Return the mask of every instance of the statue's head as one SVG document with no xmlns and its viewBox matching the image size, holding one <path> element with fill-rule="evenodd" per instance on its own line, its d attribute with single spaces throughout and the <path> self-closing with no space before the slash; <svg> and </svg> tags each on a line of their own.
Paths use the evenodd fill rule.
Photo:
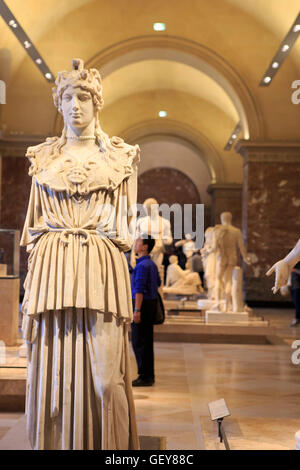
<svg viewBox="0 0 300 470">
<path fill-rule="evenodd" d="M 230 224 L 232 221 L 232 216 L 231 212 L 223 212 L 222 214 L 221 212 L 220 218 L 221 222 L 223 225 Z"/>
<path fill-rule="evenodd" d="M 171 255 L 169 258 L 170 265 L 171 264 L 177 264 L 178 262 L 178 257 L 175 255 Z"/>
<path fill-rule="evenodd" d="M 148 216 L 152 215 L 157 215 L 158 213 L 158 203 L 156 199 L 152 198 L 147 198 L 143 203 L 143 205 L 147 212 Z"/>
<path fill-rule="evenodd" d="M 185 239 L 189 241 L 191 241 L 193 239 L 193 235 L 188 233 L 186 234 L 185 235 Z"/>
<path fill-rule="evenodd" d="M 80 59 L 73 59 L 72 64 L 72 70 L 68 72 L 66 71 L 59 72 L 56 81 L 56 87 L 53 88 L 53 95 L 54 103 L 58 110 L 63 116 L 65 124 L 74 127 L 83 128 L 90 124 L 93 119 L 97 119 L 98 111 L 102 109 L 104 101 L 102 94 L 102 83 L 99 71 L 95 69 L 84 69 L 84 62 Z"/>
</svg>

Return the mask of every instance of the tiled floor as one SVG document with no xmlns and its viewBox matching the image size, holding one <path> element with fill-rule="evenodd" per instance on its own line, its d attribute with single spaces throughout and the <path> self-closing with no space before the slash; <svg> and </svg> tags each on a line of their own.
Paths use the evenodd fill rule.
<svg viewBox="0 0 300 470">
<path fill-rule="evenodd" d="M 291 363 L 291 349 L 287 346 L 217 345 L 206 345 L 161 343 L 156 345 L 156 358 L 157 382 L 152 389 L 140 389 L 135 394 L 139 430 L 140 434 L 165 434 L 167 438 L 167 449 L 218 449 L 224 446 L 217 441 L 217 425 L 211 422 L 207 403 L 224 397 L 232 415 L 224 420 L 230 446 L 234 449 L 293 449 L 295 445 L 294 433 L 300 428 L 300 366 L 296 366 Z"/>
<path fill-rule="evenodd" d="M 224 449 L 223 444 L 218 443 L 216 423 L 211 422 L 207 403 L 224 397 L 232 415 L 224 420 L 228 440 L 232 449 L 279 449 L 295 449 L 294 433 L 300 429 L 300 365 L 293 365 L 291 361 L 291 339 L 283 345 L 266 345 L 161 343 L 155 343 L 156 373 L 156 383 L 153 387 L 134 389 L 139 435 L 166 436 L 168 449 Z M 0 449 L 4 447 L 6 437 L 9 431 L 24 429 L 24 419 L 21 413 L 0 413 Z M 293 312 L 288 311 L 272 316 L 272 312 L 265 311 L 265 316 L 270 318 L 279 327 L 288 331 Z M 295 339 L 300 339 L 300 328 L 293 330 L 292 335 Z M 132 356 L 133 376 L 136 372 L 135 360 Z"/>
</svg>

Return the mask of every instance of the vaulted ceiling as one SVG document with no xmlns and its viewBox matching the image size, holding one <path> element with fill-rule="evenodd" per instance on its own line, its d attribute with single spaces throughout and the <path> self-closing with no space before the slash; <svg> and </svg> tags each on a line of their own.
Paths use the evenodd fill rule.
<svg viewBox="0 0 300 470">
<path fill-rule="evenodd" d="M 270 87 L 259 87 L 259 83 L 268 65 L 299 12 L 299 0 L 212 0 L 172 0 L 144 2 L 137 0 L 45 0 L 41 3 L 34 0 L 17 0 L 6 0 L 7 4 L 32 40 L 53 73 L 70 68 L 72 57 L 81 57 L 88 65 L 97 67 L 102 71 L 105 103 L 102 118 L 103 128 L 111 134 L 142 136 L 143 129 L 159 127 L 158 111 L 163 108 L 169 113 L 164 125 L 167 134 L 182 134 L 187 139 L 198 143 L 203 152 L 212 153 L 206 158 L 215 169 L 217 180 L 237 182 L 242 179 L 242 160 L 234 151 L 224 152 L 224 146 L 238 121 L 244 125 L 241 137 L 253 139 L 299 140 L 300 107 L 291 103 L 292 82 L 300 78 L 300 40 L 296 43 Z M 51 88 L 4 21 L 0 18 L 0 78 L 7 83 L 7 104 L 2 106 L 1 124 L 10 131 L 28 134 L 48 134 L 53 132 L 57 123 L 57 116 L 51 100 Z M 154 32 L 152 26 L 155 21 L 165 21 L 167 28 L 163 33 Z"/>
</svg>

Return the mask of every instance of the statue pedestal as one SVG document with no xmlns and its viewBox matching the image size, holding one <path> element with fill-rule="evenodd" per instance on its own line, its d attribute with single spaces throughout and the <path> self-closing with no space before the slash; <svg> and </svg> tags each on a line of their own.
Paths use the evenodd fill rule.
<svg viewBox="0 0 300 470">
<path fill-rule="evenodd" d="M 18 352 L 19 350 L 19 357 L 24 358 L 28 357 L 27 356 L 27 347 L 25 341 L 24 341 L 21 346 L 20 345 Z"/>
<path fill-rule="evenodd" d="M 0 276 L 6 276 L 7 274 L 7 264 L 4 264 L 0 263 Z"/>
<path fill-rule="evenodd" d="M 238 322 L 248 322 L 249 320 L 249 313 L 247 312 L 240 312 L 236 313 L 230 312 L 225 312 L 209 311 L 210 310 L 206 311 L 205 319 L 206 323 L 215 323 L 224 322 L 228 323 L 229 322 L 233 323 Z"/>
<path fill-rule="evenodd" d="M 199 299 L 197 302 L 198 307 L 199 309 L 207 311 L 208 310 L 210 311 L 216 303 L 216 301 L 215 300 L 207 299 Z M 220 305 L 223 306 L 225 303 L 225 301 L 220 301 Z"/>
<path fill-rule="evenodd" d="M 300 450 L 300 431 L 297 431 L 295 435 L 295 437 L 297 444 L 295 450 Z"/>
<path fill-rule="evenodd" d="M 1 301 L 0 306 L 0 340 L 4 342 L 6 346 L 12 346 L 17 344 L 18 338 L 19 309 L 19 296 L 20 282 L 19 278 L 9 277 L 0 278 L 0 297 Z"/>
</svg>

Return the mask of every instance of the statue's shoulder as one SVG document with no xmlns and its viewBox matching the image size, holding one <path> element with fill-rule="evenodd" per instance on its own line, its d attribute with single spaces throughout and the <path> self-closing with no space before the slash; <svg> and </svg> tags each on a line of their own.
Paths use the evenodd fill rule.
<svg viewBox="0 0 300 470">
<path fill-rule="evenodd" d="M 139 145 L 131 145 L 125 142 L 123 138 L 116 136 L 112 136 L 114 137 L 109 138 L 111 148 L 115 151 L 120 153 L 124 153 L 128 155 L 129 156 L 134 156 L 139 157 L 140 153 L 140 149 Z"/>
<path fill-rule="evenodd" d="M 230 228 L 231 232 L 237 235 L 239 235 L 243 232 L 238 227 L 231 225 Z"/>
<path fill-rule="evenodd" d="M 40 169 L 44 167 L 51 154 L 53 154 L 57 147 L 59 141 L 59 137 L 49 137 L 43 142 L 37 145 L 28 147 L 26 152 L 26 156 L 29 160 L 31 164 L 29 171 L 29 175 L 32 176 L 36 174 Z"/>
<path fill-rule="evenodd" d="M 121 137 L 114 136 L 109 138 L 109 144 L 108 146 L 110 150 L 109 159 L 111 167 L 118 172 L 123 168 L 124 176 L 128 176 L 135 171 L 140 160 L 140 149 L 139 145 L 131 145 L 125 142 Z"/>
</svg>

